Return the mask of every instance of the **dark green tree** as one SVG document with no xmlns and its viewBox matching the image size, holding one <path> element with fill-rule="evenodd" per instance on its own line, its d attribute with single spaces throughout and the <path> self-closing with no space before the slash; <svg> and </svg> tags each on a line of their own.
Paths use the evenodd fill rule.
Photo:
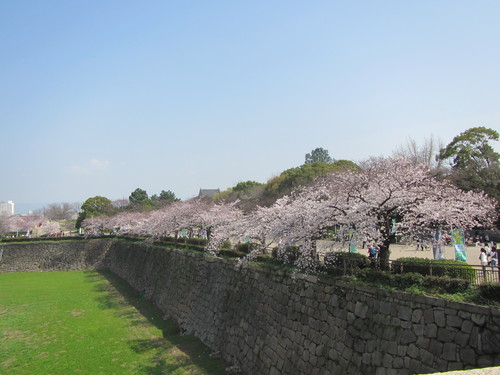
<svg viewBox="0 0 500 375">
<path fill-rule="evenodd" d="M 147 193 L 144 189 L 137 188 L 137 189 L 133 191 L 129 197 L 129 200 L 131 204 L 144 204 L 148 202 L 149 198 Z"/>
<path fill-rule="evenodd" d="M 307 153 L 305 156 L 305 164 L 312 163 L 316 162 L 331 163 L 334 161 L 329 155 L 328 151 L 322 148 L 317 148 L 313 150 L 312 149 L 311 153 Z"/>
<path fill-rule="evenodd" d="M 164 191 L 166 190 L 162 190 L 159 196 L 157 196 L 157 200 L 166 203 L 178 202 L 181 200 L 180 199 L 176 197 L 174 192 L 170 190 Z M 153 197 L 150 198 L 153 199 Z"/>
<path fill-rule="evenodd" d="M 100 196 L 96 196 L 87 199 L 81 206 L 81 211 L 78 216 L 75 226 L 78 230 L 80 228 L 82 223 L 85 218 L 90 217 L 97 216 L 103 214 L 111 214 L 113 211 L 113 206 L 111 202 L 108 198 Z"/>
<path fill-rule="evenodd" d="M 483 127 L 475 127 L 467 130 L 454 138 L 445 148 L 441 149 L 438 158 L 449 161 L 451 168 L 449 178 L 460 188 L 467 191 L 472 190 L 478 191 L 479 190 L 485 191 L 488 195 L 500 202 L 500 154 L 496 152 L 490 144 L 490 141 L 499 141 L 499 134 L 495 130 Z"/>
<path fill-rule="evenodd" d="M 451 167 L 454 169 L 471 169 L 477 172 L 499 163 L 500 154 L 494 151 L 493 147 L 488 143 L 491 141 L 498 141 L 500 135 L 495 130 L 483 127 L 476 127 L 469 129 L 457 136 L 444 148 L 440 150 L 439 158 L 442 160 L 451 160 Z"/>
</svg>

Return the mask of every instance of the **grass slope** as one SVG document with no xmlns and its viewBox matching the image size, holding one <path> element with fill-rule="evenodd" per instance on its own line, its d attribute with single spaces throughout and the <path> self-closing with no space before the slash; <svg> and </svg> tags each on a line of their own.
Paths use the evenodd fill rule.
<svg viewBox="0 0 500 375">
<path fill-rule="evenodd" d="M 161 311 L 143 299 L 122 280 L 109 273 L 85 272 L 73 271 L 68 272 L 12 273 L 0 274 L 0 373 L 11 374 L 118 374 L 122 375 L 131 374 L 214 375 L 223 373 L 228 364 L 209 357 L 210 350 L 193 337 L 177 335 L 178 330 L 173 322 L 163 320 Z"/>
</svg>

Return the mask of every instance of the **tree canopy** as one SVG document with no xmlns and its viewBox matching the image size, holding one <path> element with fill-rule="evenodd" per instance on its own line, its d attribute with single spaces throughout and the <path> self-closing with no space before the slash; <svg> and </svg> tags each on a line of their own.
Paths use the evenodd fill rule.
<svg viewBox="0 0 500 375">
<path fill-rule="evenodd" d="M 154 201 L 161 201 L 162 203 L 169 202 L 175 202 L 180 201 L 180 199 L 176 197 L 175 193 L 170 190 L 164 191 L 166 190 L 162 190 L 159 195 L 154 194 L 156 195 L 151 196 L 151 200 Z"/>
<path fill-rule="evenodd" d="M 146 203 L 149 199 L 147 192 L 143 189 L 137 188 L 130 194 L 129 199 L 130 203 L 135 204 L 141 204 Z"/>
<path fill-rule="evenodd" d="M 319 147 L 311 151 L 311 153 L 307 153 L 305 156 L 305 164 L 317 162 L 330 163 L 334 161 L 329 155 L 329 152 L 325 149 Z"/>
<path fill-rule="evenodd" d="M 113 206 L 111 202 L 108 198 L 100 196 L 96 196 L 87 199 L 81 206 L 81 211 L 78 216 L 75 227 L 80 228 L 83 221 L 87 218 L 99 215 L 106 213 L 111 213 L 113 210 Z"/>
<path fill-rule="evenodd" d="M 454 138 L 446 147 L 441 149 L 439 156 L 440 159 L 449 161 L 451 168 L 451 172 L 449 178 L 460 188 L 467 191 L 484 191 L 490 196 L 500 202 L 500 154 L 495 152 L 490 142 L 499 140 L 499 134 L 495 130 L 483 127 L 475 127 L 467 130 Z"/>
<path fill-rule="evenodd" d="M 293 189 L 312 182 L 317 177 L 330 173 L 348 169 L 356 170 L 360 168 L 353 162 L 346 160 L 339 160 L 331 163 L 327 163 L 319 161 L 316 162 L 306 163 L 298 167 L 286 170 L 278 176 L 273 178 L 268 181 L 265 187 L 266 191 L 272 195 L 277 196 L 288 193 Z"/>
<path fill-rule="evenodd" d="M 455 169 L 473 169 L 477 171 L 491 166 L 499 162 L 500 154 L 496 153 L 493 148 L 489 143 L 490 140 L 498 141 L 500 135 L 495 130 L 483 127 L 474 127 L 463 132 L 457 136 L 444 148 L 440 150 L 439 158 L 443 160 L 451 159 L 451 166 Z"/>
</svg>

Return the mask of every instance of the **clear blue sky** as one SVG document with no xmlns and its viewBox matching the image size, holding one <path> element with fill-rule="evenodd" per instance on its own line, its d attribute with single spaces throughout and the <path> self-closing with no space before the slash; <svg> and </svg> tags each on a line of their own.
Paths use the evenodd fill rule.
<svg viewBox="0 0 500 375">
<path fill-rule="evenodd" d="M 268 1 L 185 1 L 103 1 L 5 0 L 0 2 L 0 93 L 1 167 L 0 200 L 17 202 L 81 202 L 96 194 L 119 200 L 140 186 L 151 195 L 170 189 L 183 199 L 195 196 L 200 188 L 227 188 L 247 179 L 264 182 L 283 170 L 303 164 L 305 154 L 318 146 L 327 149 L 333 158 L 359 161 L 371 156 L 389 155 L 410 137 L 420 142 L 432 135 L 447 143 L 469 127 L 482 126 L 500 130 L 500 1 L 466 0 Z"/>
</svg>

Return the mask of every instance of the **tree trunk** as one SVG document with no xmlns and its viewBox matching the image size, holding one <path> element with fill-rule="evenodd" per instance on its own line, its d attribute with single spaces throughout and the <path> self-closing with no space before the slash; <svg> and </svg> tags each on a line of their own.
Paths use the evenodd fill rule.
<svg viewBox="0 0 500 375">
<path fill-rule="evenodd" d="M 382 232 L 382 237 L 383 239 L 379 249 L 379 258 L 380 268 L 384 270 L 390 270 L 389 258 L 390 260 L 390 244 L 395 237 L 395 234 L 392 229 L 392 220 L 388 217 L 383 217 L 378 221 L 383 223 Z"/>
<path fill-rule="evenodd" d="M 386 237 L 386 238 L 380 246 L 379 251 L 379 258 L 380 268 L 384 270 L 389 270 L 390 268 L 389 260 L 390 258 L 390 244 L 393 236 L 388 236 L 390 237 Z"/>
</svg>

